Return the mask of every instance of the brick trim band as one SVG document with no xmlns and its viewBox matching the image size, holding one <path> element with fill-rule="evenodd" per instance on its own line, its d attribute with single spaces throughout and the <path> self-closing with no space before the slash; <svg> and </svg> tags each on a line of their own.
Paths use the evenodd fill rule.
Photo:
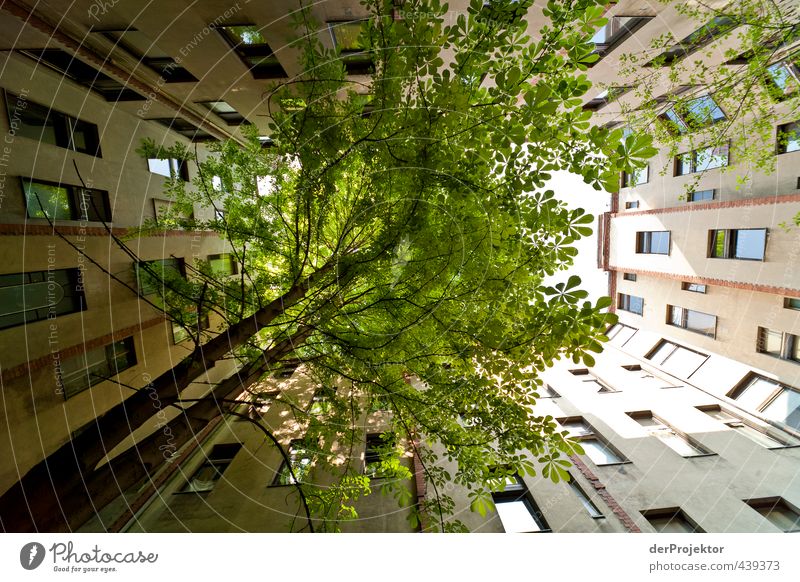
<svg viewBox="0 0 800 582">
<path fill-rule="evenodd" d="M 635 217 L 636 216 L 710 210 L 779 204 L 796 202 L 800 202 L 800 194 L 789 194 L 785 195 L 781 195 L 762 197 L 758 197 L 736 200 L 701 203 L 688 203 L 678 206 L 653 209 L 619 213 L 615 212 L 611 213 L 613 218 Z"/>
<path fill-rule="evenodd" d="M 611 266 L 611 270 L 656 277 L 659 278 L 725 287 L 758 292 L 795 298 L 800 298 L 800 289 L 734 281 L 696 276 L 627 268 L 619 266 Z"/>
<path fill-rule="evenodd" d="M 583 476 L 589 481 L 598 495 L 612 511 L 614 515 L 618 518 L 629 532 L 634 533 L 641 533 L 641 529 L 636 524 L 627 512 L 623 509 L 609 492 L 600 480 L 577 455 L 570 455 L 570 459 Z"/>
<path fill-rule="evenodd" d="M 146 329 L 164 322 L 164 316 L 154 318 L 138 324 L 117 330 L 113 332 L 87 341 L 83 343 L 73 345 L 57 351 L 61 360 L 78 355 L 89 350 L 97 348 L 125 338 Z M 52 353 L 0 371 L 0 378 L 5 382 L 28 375 L 30 372 L 41 369 L 49 365 L 54 361 Z"/>
</svg>

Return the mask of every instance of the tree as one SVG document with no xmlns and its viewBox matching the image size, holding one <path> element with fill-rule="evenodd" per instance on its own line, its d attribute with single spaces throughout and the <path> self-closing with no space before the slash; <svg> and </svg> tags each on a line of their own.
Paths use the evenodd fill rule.
<svg viewBox="0 0 800 582">
<path fill-rule="evenodd" d="M 593 0 L 552 3 L 542 10 L 543 24 L 536 39 L 526 36 L 526 23 L 510 13 L 532 1 L 493 3 L 489 13 L 478 0 L 453 23 L 444 23 L 447 7 L 436 0 L 412 0 L 403 6 L 410 18 L 393 19 L 391 0 L 367 2 L 374 16 L 363 24 L 359 41 L 375 72 L 367 86 L 346 79 L 346 58 L 321 46 L 308 11 L 300 11 L 295 24 L 303 44 L 303 76 L 268 88 L 264 95 L 271 114 L 273 147 L 263 149 L 254 131 L 246 147 L 231 142 L 212 144 L 207 160 L 184 148 L 142 144 L 148 156 L 178 157 L 198 164 L 199 177 L 190 189 L 178 178 L 167 183 L 175 211 L 170 219 L 182 227 L 213 230 L 226 239 L 242 268 L 237 280 L 220 280 L 208 264 L 196 264 L 189 280 L 139 264 L 162 291 L 155 302 L 196 340 L 194 353 L 92 423 L 0 498 L 5 529 L 69 529 L 78 525 L 127 487 L 152 474 L 163 460 L 154 438 L 146 438 L 100 468 L 102 456 L 151 415 L 150 393 L 168 405 L 182 403 L 181 390 L 220 358 L 236 357 L 242 367 L 169 424 L 178 445 L 240 401 L 235 400 L 266 373 L 299 360 L 323 386 L 345 379 L 352 388 L 347 396 L 334 392 L 324 410 L 297 411 L 307 424 L 307 442 L 319 444 L 364 438 L 355 423 L 361 411 L 378 401 L 391 408 L 394 432 L 419 449 L 428 480 L 439 493 L 424 509 L 438 529 L 459 529 L 446 514 L 452 503 L 440 490 L 449 479 L 475 490 L 475 508 L 484 508 L 501 471 L 535 472 L 522 451 L 532 451 L 552 479 L 563 477 L 566 456 L 581 448 L 558 431 L 552 418 L 534 418 L 530 411 L 541 382 L 536 375 L 563 354 L 591 365 L 614 315 L 603 313 L 609 298 L 590 304 L 576 276 L 550 287 L 543 281 L 571 265 L 575 240 L 590 233 L 591 215 L 568 209 L 544 188 L 552 170 L 577 172 L 598 190 L 613 188 L 620 171 L 630 171 L 654 153 L 647 138 L 591 126 L 580 100 L 590 85 L 583 72 L 595 59 L 589 37 L 602 22 L 603 3 Z M 323 528 L 333 528 L 344 516 L 331 511 L 368 492 L 362 476 L 347 465 L 324 493 L 305 483 L 297 483 L 308 513 Z M 381 470 L 401 478 L 408 476 L 396 461 L 396 445 L 381 446 Z M 203 222 L 184 218 L 187 204 L 214 205 L 218 218 Z M 196 323 L 209 310 L 226 322 L 210 340 Z M 435 465 L 442 455 L 458 464 L 458 472 L 451 476 Z M 19 501 L 26 495 L 37 502 L 30 510 Z M 165 224 L 143 226 L 143 236 Z M 464 424 L 461 414 L 482 420 Z M 106 487 L 112 475 L 120 490 Z"/>
<path fill-rule="evenodd" d="M 622 105 L 622 119 L 632 130 L 652 134 L 657 143 L 665 149 L 667 162 L 661 173 L 671 172 L 672 159 L 684 153 L 695 174 L 686 187 L 687 196 L 694 189 L 708 167 L 716 168 L 714 153 L 727 150 L 739 175 L 736 180 L 740 187 L 746 186 L 754 172 L 772 173 L 776 165 L 775 124 L 800 117 L 800 53 L 796 44 L 800 37 L 800 15 L 795 2 L 762 2 L 758 0 L 741 0 L 719 7 L 707 2 L 685 3 L 661 0 L 666 5 L 696 24 L 696 30 L 681 39 L 669 33 L 656 38 L 642 51 L 621 55 L 620 81 L 633 86 L 634 105 Z M 778 151 L 791 143 L 793 148 L 800 137 L 792 128 L 777 135 Z M 623 94 L 624 88 L 608 86 L 612 96 Z M 730 171 L 732 167 L 722 166 L 720 172 Z M 693 161 L 687 155 L 694 151 L 696 155 Z M 793 219 L 800 225 L 800 214 Z"/>
</svg>

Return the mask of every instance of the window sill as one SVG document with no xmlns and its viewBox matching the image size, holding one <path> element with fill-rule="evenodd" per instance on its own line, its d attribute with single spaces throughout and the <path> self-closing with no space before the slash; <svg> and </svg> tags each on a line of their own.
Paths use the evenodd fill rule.
<svg viewBox="0 0 800 582">
<path fill-rule="evenodd" d="M 767 447 L 767 450 L 773 450 L 778 451 L 786 449 L 791 449 L 800 448 L 800 444 L 788 444 L 786 445 L 777 446 L 771 447 Z"/>
<path fill-rule="evenodd" d="M 598 467 L 610 467 L 624 465 L 628 464 L 632 464 L 633 462 L 629 460 L 624 460 L 626 461 L 622 461 L 610 463 L 599 464 L 592 462 Z"/>
<path fill-rule="evenodd" d="M 687 459 L 703 458 L 720 456 L 716 453 L 712 452 L 708 453 L 700 454 L 697 455 L 685 456 L 682 455 L 682 458 Z"/>
</svg>

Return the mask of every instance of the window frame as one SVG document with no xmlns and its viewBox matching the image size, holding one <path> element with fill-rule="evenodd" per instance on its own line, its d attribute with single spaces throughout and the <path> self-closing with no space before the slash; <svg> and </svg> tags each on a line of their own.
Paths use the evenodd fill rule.
<svg viewBox="0 0 800 582">
<path fill-rule="evenodd" d="M 675 305 L 667 304 L 667 315 L 666 324 L 672 326 L 715 339 L 718 325 L 718 315 L 711 314 Z M 704 332 L 697 328 L 689 327 L 689 318 L 691 313 L 703 316 L 714 317 L 713 333 Z M 675 320 L 676 319 L 674 310 L 681 309 L 680 318 L 680 322 L 676 323 Z"/>
<path fill-rule="evenodd" d="M 623 274 L 623 280 L 629 281 L 632 282 L 636 282 L 637 280 L 637 274 L 633 273 L 626 272 L 624 273 Z"/>
<path fill-rule="evenodd" d="M 684 432 L 679 430 L 659 416 L 648 410 L 626 412 L 626 415 L 636 422 L 649 436 L 657 438 L 665 445 L 683 458 L 692 458 L 712 456 L 717 455 L 701 443 Z M 676 448 L 671 445 L 669 439 L 664 437 L 676 437 L 685 443 L 690 449 L 694 449 L 697 452 L 693 454 L 684 454 Z M 652 426 L 644 425 L 641 420 L 650 420 L 653 424 Z"/>
<path fill-rule="evenodd" d="M 671 252 L 671 231 L 667 230 L 663 231 L 636 231 L 636 254 L 651 254 L 669 256 Z M 653 246 L 653 234 L 662 234 L 666 232 L 667 240 L 667 248 L 666 252 L 656 252 L 652 250 Z"/>
<path fill-rule="evenodd" d="M 375 72 L 374 53 L 368 49 L 355 49 L 342 46 L 336 36 L 335 29 L 340 26 L 357 24 L 361 26 L 365 19 L 345 19 L 343 20 L 330 20 L 326 21 L 326 26 L 329 32 L 334 50 L 337 50 L 339 54 L 348 76 L 355 75 L 370 75 Z"/>
<path fill-rule="evenodd" d="M 691 531 L 683 533 L 704 533 L 704 530 L 679 507 L 673 507 L 669 508 L 664 508 L 645 510 L 639 511 L 647 521 L 650 526 L 658 533 L 666 533 L 656 528 L 650 519 L 658 519 L 669 518 L 669 522 L 678 517 L 679 521 L 689 527 Z"/>
<path fill-rule="evenodd" d="M 641 316 L 643 316 L 644 304 L 644 298 L 623 293 L 618 293 L 617 298 L 617 309 Z M 635 303 L 634 299 L 638 301 L 639 310 L 635 309 Z"/>
<path fill-rule="evenodd" d="M 50 220 L 51 222 L 67 220 L 85 222 L 101 222 L 110 223 L 112 220 L 110 200 L 108 191 L 94 188 L 87 188 L 32 178 L 20 177 L 21 186 L 28 219 L 35 219 Z M 66 192 L 69 209 L 69 218 L 48 217 L 46 212 L 42 209 L 45 217 L 31 215 L 31 209 L 26 184 L 39 184 L 52 187 L 63 188 Z M 98 208 L 94 203 L 91 206 L 98 218 L 89 218 L 88 210 L 89 206 L 87 204 L 87 215 L 81 216 L 81 211 L 84 206 L 81 201 L 85 193 L 90 193 L 90 198 L 94 201 L 94 196 L 98 196 L 103 208 Z"/>
<path fill-rule="evenodd" d="M 254 79 L 287 79 L 288 75 L 285 69 L 258 26 L 252 23 L 230 23 L 223 25 L 217 25 L 210 27 L 216 30 L 250 73 Z M 265 42 L 250 44 L 243 41 L 241 35 L 228 29 L 253 27 Z M 265 59 L 269 60 L 269 64 L 264 64 Z M 256 59 L 261 59 L 261 62 L 256 62 Z"/>
<path fill-rule="evenodd" d="M 41 271 L 27 271 L 19 273 L 7 273 L 0 275 L 0 289 L 15 287 L 24 287 L 28 285 L 44 286 L 47 290 L 52 281 L 66 291 L 59 302 L 50 306 L 49 298 L 44 306 L 8 312 L 1 311 L 5 304 L 0 303 L 0 330 L 30 325 L 40 321 L 51 320 L 54 307 L 56 317 L 77 313 L 84 311 L 88 308 L 86 302 L 83 286 L 82 270 L 78 268 L 63 268 Z M 9 324 L 2 323 L 3 318 L 21 313 L 23 321 Z M 65 279 L 64 283 L 55 280 L 56 276 Z M 58 310 L 62 300 L 66 304 Z M 29 314 L 33 314 L 34 319 L 28 319 Z M 4 279 L 11 281 L 7 284 L 3 284 Z M 18 278 L 18 282 L 12 281 Z M 28 305 L 27 301 L 23 304 Z"/>
<path fill-rule="evenodd" d="M 599 62 L 607 55 L 613 51 L 627 39 L 631 37 L 635 32 L 654 18 L 654 16 L 648 16 L 634 15 L 630 16 L 620 15 L 610 16 L 607 23 L 595 32 L 590 41 L 595 45 L 594 53 L 599 55 L 598 60 L 591 64 L 590 67 L 595 65 Z M 611 33 L 604 42 L 597 42 L 593 39 L 606 27 L 611 27 Z M 629 18 L 634 19 L 627 23 L 619 25 L 617 20 L 622 18 Z"/>
<path fill-rule="evenodd" d="M 773 385 L 774 387 L 760 403 L 753 407 L 755 411 L 771 421 L 794 428 L 796 430 L 800 430 L 800 418 L 796 427 L 788 422 L 791 418 L 792 414 L 800 411 L 800 407 L 791 412 L 782 420 L 775 420 L 766 414 L 768 408 L 772 405 L 785 393 L 796 393 L 800 399 L 800 389 L 756 373 L 750 372 L 730 391 L 725 395 L 730 399 L 736 401 L 753 385 L 760 380 Z"/>
<path fill-rule="evenodd" d="M 516 480 L 516 484 L 510 485 L 507 482 L 502 491 L 494 491 L 491 493 L 496 512 L 505 533 L 548 533 L 552 532 L 544 516 L 533 498 L 527 485 L 519 474 L 515 474 L 511 476 Z M 527 510 L 533 521 L 539 529 L 533 531 L 519 532 L 508 532 L 505 524 L 497 507 L 502 504 L 510 504 L 512 503 L 522 503 Z"/>
<path fill-rule="evenodd" d="M 789 123 L 781 124 L 776 127 L 776 154 L 778 155 L 800 151 L 800 119 Z M 793 139 L 787 139 L 789 135 L 793 136 Z"/>
<path fill-rule="evenodd" d="M 596 460 L 585 449 L 583 456 L 588 457 L 596 467 L 613 466 L 631 463 L 617 448 L 610 444 L 604 436 L 598 433 L 594 426 L 581 416 L 572 416 L 555 419 L 563 430 L 561 432 L 567 431 L 567 437 L 582 444 L 588 442 L 596 443 L 617 460 L 615 461 L 601 463 Z M 581 431 L 576 433 L 570 430 L 567 425 L 581 423 Z"/>
<path fill-rule="evenodd" d="M 716 189 L 703 189 L 705 190 L 691 191 L 687 196 L 687 203 L 699 202 L 703 202 L 712 201 L 716 199 Z M 710 197 L 694 198 L 699 194 L 706 193 L 708 192 L 712 193 Z"/>
<path fill-rule="evenodd" d="M 76 378 L 86 379 L 87 383 L 84 387 L 77 384 L 72 388 L 67 386 L 68 381 L 64 379 L 63 364 L 57 367 L 58 385 L 62 391 L 65 401 L 81 393 L 102 382 L 113 379 L 120 373 L 133 367 L 138 364 L 134 336 L 129 336 L 83 352 L 64 361 L 75 361 L 83 358 L 84 365 L 70 375 Z M 103 365 L 107 367 L 107 377 L 94 376 L 93 365 L 88 362 L 88 353 L 94 351 L 103 350 Z M 128 356 L 121 368 L 119 364 L 119 357 L 115 350 L 115 345 L 124 344 L 124 355 Z"/>
<path fill-rule="evenodd" d="M 724 15 L 714 17 L 708 22 L 685 37 L 680 41 L 669 47 L 650 61 L 644 64 L 645 67 L 660 66 L 668 66 L 689 56 L 695 52 L 717 40 L 718 36 L 722 36 L 738 27 L 737 23 Z M 716 31 L 712 27 L 715 22 L 726 19 L 730 22 L 723 23 Z"/>
<path fill-rule="evenodd" d="M 789 533 L 800 532 L 800 510 L 792 504 L 788 503 L 782 496 L 773 496 L 775 497 L 754 498 L 743 500 L 745 504 L 758 513 L 767 521 L 777 528 L 782 530 L 785 533 Z M 779 505 L 795 515 L 795 527 L 788 529 L 784 529 L 767 516 L 760 510 L 775 510 Z"/>
<path fill-rule="evenodd" d="M 706 146 L 684 153 L 675 156 L 673 164 L 673 176 L 677 177 L 730 166 L 730 142 L 726 142 L 724 145 L 716 146 Z M 703 160 L 701 156 L 708 152 L 708 161 L 720 157 L 721 154 L 716 152 L 724 149 L 725 161 L 718 165 L 700 167 Z M 683 164 L 688 164 L 688 171 L 683 171 Z"/>
<path fill-rule="evenodd" d="M 689 292 L 703 294 L 707 294 L 708 290 L 708 285 L 704 284 L 686 281 L 681 282 L 681 290 Z"/>
<path fill-rule="evenodd" d="M 241 443 L 219 443 L 214 445 L 202 462 L 176 493 L 183 494 L 206 494 L 212 492 L 216 487 L 218 482 L 223 478 L 224 474 L 243 447 Z M 214 473 L 208 488 L 198 490 L 192 488 L 193 482 L 202 471 L 208 468 L 214 468 Z"/>
<path fill-rule="evenodd" d="M 717 229 L 708 230 L 708 235 L 707 258 L 765 262 L 766 260 L 766 249 L 770 236 L 770 231 L 768 227 L 762 228 Z M 743 231 L 763 231 L 763 245 L 760 258 L 736 256 L 739 233 Z M 721 254 L 718 254 L 718 238 L 720 233 L 724 233 L 723 237 Z"/>
<path fill-rule="evenodd" d="M 761 326 L 757 326 L 757 334 L 756 349 L 757 353 L 763 354 L 774 358 L 798 364 L 800 364 L 800 335 L 794 334 L 787 332 L 773 330 Z M 780 347 L 777 354 L 766 349 L 767 345 L 766 336 L 770 334 L 780 334 L 781 338 Z"/>
<path fill-rule="evenodd" d="M 751 441 L 767 449 L 775 449 L 798 446 L 783 436 L 778 436 L 770 432 L 768 428 L 759 426 L 749 421 L 742 416 L 732 411 L 717 404 L 699 405 L 694 407 L 705 414 L 713 420 L 726 426 Z M 745 426 L 764 435 L 779 444 L 772 446 L 765 446 L 762 442 L 758 442 L 743 431 L 737 430 L 739 427 L 734 425 L 740 425 Z M 712 412 L 722 413 L 732 418 L 725 420 L 712 416 Z"/>
</svg>

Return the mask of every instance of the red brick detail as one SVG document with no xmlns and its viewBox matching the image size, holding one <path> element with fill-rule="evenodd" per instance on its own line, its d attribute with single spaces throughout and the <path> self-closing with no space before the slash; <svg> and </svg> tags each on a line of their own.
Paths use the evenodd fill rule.
<svg viewBox="0 0 800 582">
<path fill-rule="evenodd" d="M 72 225 L 55 225 L 55 228 L 48 224 L 37 224 L 14 223 L 10 224 L 0 224 L 0 235 L 41 236 L 54 236 L 58 233 L 67 236 L 107 236 L 111 234 L 119 237 L 138 232 L 137 229 L 111 227 L 109 230 L 104 227 Z M 199 236 L 214 236 L 217 232 L 206 230 L 201 231 L 185 230 L 166 230 L 161 232 L 147 234 L 148 237 Z"/>
<path fill-rule="evenodd" d="M 648 215 L 723 209 L 765 205 L 770 205 L 796 202 L 800 202 L 800 194 L 789 194 L 764 197 L 747 198 L 738 200 L 711 202 L 705 203 L 689 203 L 679 206 L 627 212 L 619 213 L 617 209 L 612 215 L 615 218 L 621 218 Z"/>
<path fill-rule="evenodd" d="M 420 443 L 418 439 L 414 439 L 414 447 L 412 459 L 412 466 L 414 475 L 417 503 L 417 508 L 420 513 L 420 530 L 425 532 L 426 526 L 426 517 L 423 512 L 422 509 L 427 493 L 427 484 L 425 480 L 424 468 L 418 453 Z"/>
<path fill-rule="evenodd" d="M 611 206 L 610 211 L 613 215 L 619 212 L 619 193 L 614 191 L 611 195 Z"/>
<path fill-rule="evenodd" d="M 26 24 L 44 33 L 51 41 L 55 41 L 85 60 L 93 64 L 102 71 L 116 77 L 129 87 L 136 89 L 145 97 L 163 104 L 180 114 L 200 128 L 203 128 L 220 138 L 227 139 L 232 136 L 220 128 L 210 123 L 206 119 L 183 107 L 162 91 L 160 87 L 143 82 L 133 77 L 131 73 L 112 63 L 110 59 L 104 58 L 69 36 L 36 14 L 29 8 L 12 0 L 4 0 L 0 6 L 4 10 L 22 20 Z"/>
<path fill-rule="evenodd" d="M 732 288 L 750 291 L 754 291 L 787 297 L 800 298 L 800 289 L 750 283 L 696 276 L 661 272 L 612 266 L 610 269 L 660 278 L 674 280 Z"/>
<path fill-rule="evenodd" d="M 0 378 L 5 382 L 27 375 L 31 372 L 53 364 L 56 352 L 61 360 L 78 355 L 86 351 L 100 347 L 133 335 L 143 330 L 164 322 L 164 317 L 160 316 L 136 325 L 127 327 L 99 337 L 92 339 L 80 344 L 76 344 L 22 364 L 0 371 Z"/>
<path fill-rule="evenodd" d="M 617 276 L 617 271 L 612 267 L 608 272 L 608 296 L 611 298 L 612 302 L 608 310 L 611 314 L 616 312 Z"/>
<path fill-rule="evenodd" d="M 595 491 L 623 524 L 630 533 L 641 533 L 640 529 L 633 520 L 608 491 L 605 486 L 600 480 L 577 455 L 571 455 L 570 459 L 583 476 L 590 482 Z"/>
<path fill-rule="evenodd" d="M 219 416 L 211 420 L 189 443 L 176 459 L 170 459 L 166 468 L 156 478 L 149 481 L 149 486 L 133 502 L 129 503 L 124 511 L 107 530 L 108 533 L 118 533 L 134 518 L 136 513 L 146 506 L 150 499 L 159 493 L 159 489 L 180 469 L 182 464 L 188 459 L 223 419 Z"/>
</svg>

